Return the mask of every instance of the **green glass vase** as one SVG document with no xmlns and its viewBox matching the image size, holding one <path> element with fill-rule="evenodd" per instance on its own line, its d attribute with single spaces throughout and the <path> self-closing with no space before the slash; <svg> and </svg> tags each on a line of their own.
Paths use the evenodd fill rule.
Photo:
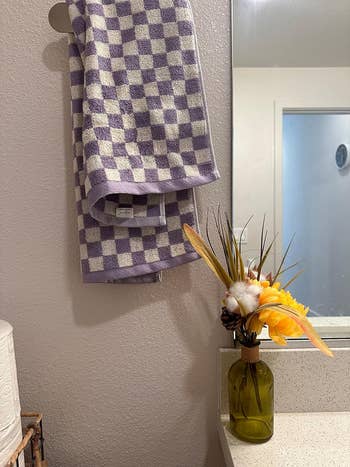
<svg viewBox="0 0 350 467">
<path fill-rule="evenodd" d="M 242 440 L 253 443 L 262 443 L 267 441 L 273 436 L 274 410 L 274 392 L 273 375 L 269 367 L 259 357 L 259 345 L 250 348 L 246 347 L 242 347 L 241 352 L 241 358 L 232 365 L 229 371 L 228 376 L 229 405 L 230 417 L 229 429 L 233 435 Z"/>
</svg>

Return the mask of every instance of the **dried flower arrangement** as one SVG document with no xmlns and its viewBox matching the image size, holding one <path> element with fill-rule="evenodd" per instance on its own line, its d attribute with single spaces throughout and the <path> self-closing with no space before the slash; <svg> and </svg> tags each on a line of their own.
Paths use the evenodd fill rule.
<svg viewBox="0 0 350 467">
<path fill-rule="evenodd" d="M 286 345 L 286 337 L 298 337 L 305 334 L 316 347 L 328 356 L 333 356 L 331 351 L 315 330 L 306 316 L 309 309 L 302 304 L 297 302 L 286 289 L 301 273 L 299 272 L 282 287 L 279 281 L 283 273 L 296 266 L 296 264 L 284 268 L 285 261 L 292 242 L 290 242 L 275 273 L 263 274 L 263 268 L 275 242 L 275 238 L 268 244 L 268 233 L 263 219 L 260 237 L 260 252 L 256 266 L 245 268 L 242 253 L 242 236 L 237 240 L 234 235 L 231 223 L 226 215 L 223 221 L 219 208 L 217 214 L 214 214 L 214 220 L 226 265 L 222 264 L 212 245 L 209 234 L 207 221 L 206 235 L 208 243 L 195 231 L 189 225 L 184 224 L 183 228 L 186 235 L 193 247 L 227 289 L 223 299 L 221 319 L 226 329 L 235 332 L 241 344 L 247 347 L 254 347 L 260 343 L 257 337 L 262 331 L 263 327 L 267 326 L 270 338 L 279 345 Z M 249 220 L 243 230 L 248 226 Z"/>
</svg>

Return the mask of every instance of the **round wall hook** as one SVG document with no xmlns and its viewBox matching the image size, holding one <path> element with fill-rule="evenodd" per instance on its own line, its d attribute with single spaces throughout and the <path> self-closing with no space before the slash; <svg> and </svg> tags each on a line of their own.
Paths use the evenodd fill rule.
<svg viewBox="0 0 350 467">
<path fill-rule="evenodd" d="M 54 5 L 50 10 L 48 14 L 48 18 L 49 22 L 53 29 L 54 29 L 58 32 L 63 33 L 72 33 L 73 31 L 66 3 L 61 2 Z"/>
</svg>

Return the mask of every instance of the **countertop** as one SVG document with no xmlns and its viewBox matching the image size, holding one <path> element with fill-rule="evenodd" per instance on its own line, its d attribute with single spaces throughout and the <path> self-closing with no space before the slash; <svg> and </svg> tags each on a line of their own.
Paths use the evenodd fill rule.
<svg viewBox="0 0 350 467">
<path fill-rule="evenodd" d="M 275 413 L 274 428 L 274 435 L 267 443 L 261 444 L 246 443 L 235 438 L 228 430 L 228 415 L 220 415 L 218 422 L 218 428 L 226 462 L 228 467 L 324 467 L 350 467 L 350 412 L 316 412 L 312 413 Z"/>
</svg>

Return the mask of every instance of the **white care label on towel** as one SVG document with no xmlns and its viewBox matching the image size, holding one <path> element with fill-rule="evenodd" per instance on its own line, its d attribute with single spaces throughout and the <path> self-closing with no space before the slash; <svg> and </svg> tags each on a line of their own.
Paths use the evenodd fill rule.
<svg viewBox="0 0 350 467">
<path fill-rule="evenodd" d="M 133 218 L 134 216 L 134 212 L 133 208 L 116 208 L 116 217 L 119 218 Z"/>
</svg>

